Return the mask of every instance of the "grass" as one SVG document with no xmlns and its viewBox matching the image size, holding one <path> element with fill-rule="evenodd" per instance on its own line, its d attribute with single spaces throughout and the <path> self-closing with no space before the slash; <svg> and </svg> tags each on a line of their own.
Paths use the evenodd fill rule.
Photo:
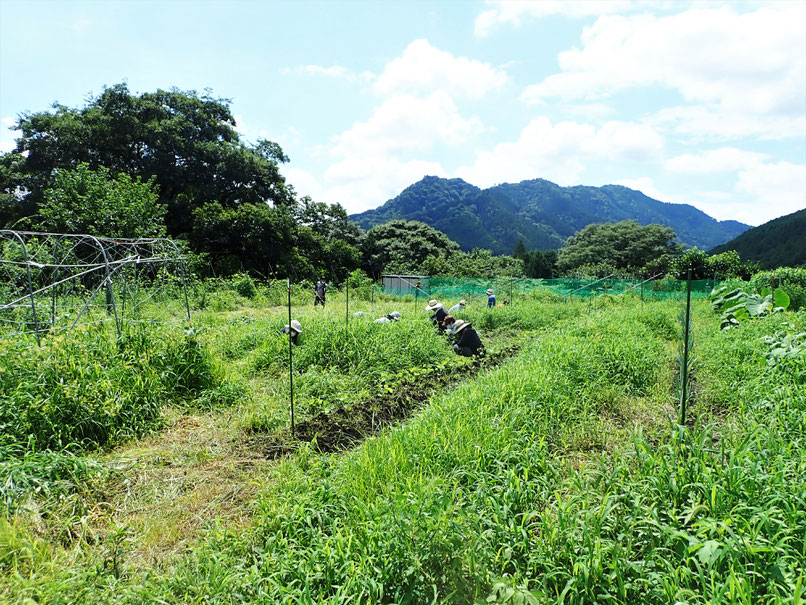
<svg viewBox="0 0 806 605">
<path fill-rule="evenodd" d="M 66 539 L 35 514 L 7 514 L 0 526 L 0 559 L 6 571 L 0 589 L 5 598 L 43 602 L 314 602 L 731 603 L 795 603 L 802 599 L 806 556 L 806 409 L 803 356 L 770 367 L 763 336 L 785 330 L 802 331 L 806 316 L 788 312 L 720 333 L 717 319 L 703 304 L 695 304 L 692 425 L 675 426 L 675 353 L 680 339 L 679 301 L 644 305 L 625 297 L 597 300 L 592 308 L 537 299 L 510 308 L 465 310 L 493 347 L 504 345 L 517 332 L 531 335 L 516 358 L 438 395 L 416 416 L 340 456 L 323 455 L 306 446 L 278 466 L 252 458 L 242 432 L 258 418 L 276 418 L 266 431 L 282 426 L 284 365 L 270 354 L 283 312 L 239 302 L 239 309 L 202 315 L 196 342 L 248 396 L 232 405 L 189 406 L 187 397 L 161 420 L 168 430 L 100 457 L 102 469 L 114 473 L 96 488 L 76 470 L 75 487 L 65 483 L 63 503 L 79 496 L 86 505 L 72 516 L 54 504 L 56 517 L 75 520 Z M 334 403 L 327 394 L 339 388 L 349 404 L 358 405 L 372 382 L 405 369 L 447 361 L 459 363 L 423 320 L 405 312 L 402 323 L 384 326 L 351 318 L 349 332 L 344 326 L 344 308 L 296 312 L 305 329 L 300 346 L 299 384 L 318 410 Z"/>
</svg>

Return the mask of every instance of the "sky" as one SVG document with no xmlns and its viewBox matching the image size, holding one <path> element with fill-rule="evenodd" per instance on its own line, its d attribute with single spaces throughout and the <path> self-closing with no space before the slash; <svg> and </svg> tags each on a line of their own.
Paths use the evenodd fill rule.
<svg viewBox="0 0 806 605">
<path fill-rule="evenodd" d="M 291 160 L 282 171 L 297 193 L 324 202 L 341 204 L 351 213 L 375 208 L 427 174 L 462 179 L 480 187 L 541 177 L 564 186 L 622 184 L 665 202 L 689 203 L 720 220 L 735 219 L 754 226 L 806 207 L 806 0 L 771 2 L 659 0 L 639 2 L 619 0 L 575 1 L 320 1 L 107 0 L 84 1 L 0 0 L 0 152 L 14 149 L 14 126 L 22 114 L 48 110 L 54 102 L 79 108 L 105 87 L 124 81 L 135 94 L 174 87 L 228 99 L 243 140 L 254 143 L 262 137 L 279 143 Z"/>
</svg>

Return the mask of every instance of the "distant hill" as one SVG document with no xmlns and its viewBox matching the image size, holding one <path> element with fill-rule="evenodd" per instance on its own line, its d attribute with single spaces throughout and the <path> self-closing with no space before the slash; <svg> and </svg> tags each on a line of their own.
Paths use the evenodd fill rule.
<svg viewBox="0 0 806 605">
<path fill-rule="evenodd" d="M 731 250 L 736 250 L 744 260 L 754 260 L 759 262 L 763 268 L 771 269 L 783 266 L 806 266 L 806 208 L 794 213 L 775 219 L 757 227 L 749 229 L 734 239 L 713 249 L 711 253 L 719 253 Z"/>
<path fill-rule="evenodd" d="M 350 216 L 352 220 L 366 229 L 393 219 L 420 220 L 445 233 L 467 251 L 473 248 L 487 248 L 498 254 L 511 254 L 518 239 L 523 239 L 528 249 L 555 249 L 563 246 L 568 237 L 589 224 L 634 219 L 643 225 L 657 223 L 672 227 L 684 245 L 708 249 L 727 241 L 747 230 L 749 226 L 736 221 L 718 221 L 690 205 L 665 203 L 623 186 L 609 185 L 601 187 L 563 187 L 542 179 L 529 180 L 514 184 L 502 184 L 483 190 L 462 180 L 427 176 L 378 208 Z"/>
</svg>

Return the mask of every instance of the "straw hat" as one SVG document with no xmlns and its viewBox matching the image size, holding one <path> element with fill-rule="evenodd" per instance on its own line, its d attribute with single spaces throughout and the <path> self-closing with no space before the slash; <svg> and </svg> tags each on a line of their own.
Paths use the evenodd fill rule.
<svg viewBox="0 0 806 605">
<path fill-rule="evenodd" d="M 300 322 L 296 320 L 292 320 L 290 325 L 290 329 L 294 331 L 298 334 L 302 332 L 302 328 Z M 285 329 L 289 329 L 289 325 L 285 325 Z"/>
<path fill-rule="evenodd" d="M 494 294 L 494 291 L 492 289 L 488 289 L 487 291 L 486 289 L 486 294 L 489 296 Z"/>
<path fill-rule="evenodd" d="M 431 311 L 436 309 L 442 307 L 442 304 L 435 299 L 433 299 L 428 302 L 428 304 L 425 308 L 426 311 Z"/>
<path fill-rule="evenodd" d="M 454 325 L 454 333 L 458 334 L 460 332 L 464 329 L 470 326 L 471 326 L 471 322 L 466 321 L 461 319 L 456 321 Z"/>
<path fill-rule="evenodd" d="M 465 299 L 462 299 L 459 301 L 459 305 L 464 306 L 467 304 Z"/>
</svg>

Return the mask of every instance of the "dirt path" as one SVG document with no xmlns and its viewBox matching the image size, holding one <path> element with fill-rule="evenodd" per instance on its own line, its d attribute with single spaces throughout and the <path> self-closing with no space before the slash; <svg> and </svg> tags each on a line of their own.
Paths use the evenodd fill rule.
<svg viewBox="0 0 806 605">
<path fill-rule="evenodd" d="M 269 458 L 276 458 L 291 454 L 302 442 L 315 442 L 316 448 L 325 453 L 348 449 L 356 446 L 367 437 L 407 418 L 428 402 L 435 393 L 475 375 L 481 370 L 494 367 L 516 354 L 521 346 L 517 345 L 501 349 L 482 358 L 475 359 L 470 364 L 451 369 L 450 373 L 437 373 L 400 383 L 388 393 L 348 406 L 342 406 L 329 413 L 321 413 L 296 425 L 294 434 L 288 429 L 272 434 L 254 434 L 250 440 L 250 444 Z"/>
</svg>

